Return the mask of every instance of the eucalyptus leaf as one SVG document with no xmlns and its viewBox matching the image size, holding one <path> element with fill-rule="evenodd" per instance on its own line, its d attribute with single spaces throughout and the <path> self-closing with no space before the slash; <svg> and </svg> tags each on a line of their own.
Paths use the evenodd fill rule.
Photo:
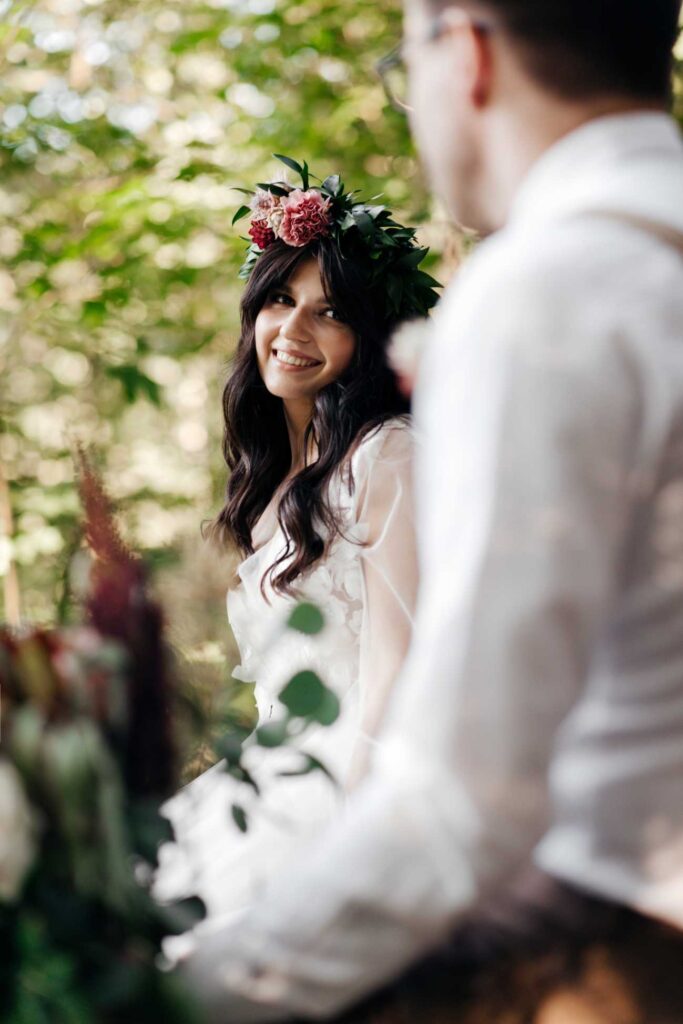
<svg viewBox="0 0 683 1024">
<path fill-rule="evenodd" d="M 307 635 L 315 635 L 321 632 L 324 627 L 324 618 L 322 613 L 316 605 L 306 602 L 301 602 L 294 609 L 290 615 L 287 624 L 289 628 Z"/>
<path fill-rule="evenodd" d="M 336 195 L 339 189 L 341 182 L 340 174 L 333 174 L 325 178 L 322 183 L 322 188 L 334 195 Z"/>
<path fill-rule="evenodd" d="M 329 727 L 338 719 L 341 709 L 339 697 L 328 687 L 321 703 L 311 717 L 320 724 Z"/>
<path fill-rule="evenodd" d="M 326 688 L 317 674 L 309 669 L 296 674 L 283 689 L 279 696 L 281 703 L 289 710 L 292 715 L 303 717 L 307 717 L 314 714 L 321 705 L 325 696 Z"/>
</svg>

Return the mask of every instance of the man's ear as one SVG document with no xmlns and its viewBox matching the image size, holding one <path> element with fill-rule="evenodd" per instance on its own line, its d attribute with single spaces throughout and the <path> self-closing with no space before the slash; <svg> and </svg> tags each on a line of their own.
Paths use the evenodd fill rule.
<svg viewBox="0 0 683 1024">
<path fill-rule="evenodd" d="M 468 95 L 472 103 L 479 108 L 487 104 L 491 92 L 493 57 L 489 31 L 477 23 L 476 19 L 460 7 L 446 7 L 441 16 L 443 28 L 444 45 L 451 46 L 456 80 L 462 85 L 462 92 Z"/>
</svg>

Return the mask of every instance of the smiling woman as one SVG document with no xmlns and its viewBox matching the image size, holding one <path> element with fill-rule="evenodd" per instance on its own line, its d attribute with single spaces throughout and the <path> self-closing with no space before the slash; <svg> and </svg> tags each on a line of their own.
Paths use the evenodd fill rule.
<svg viewBox="0 0 683 1024">
<path fill-rule="evenodd" d="M 243 906 L 285 861 L 338 813 L 344 795 L 362 773 L 388 697 L 410 639 L 417 576 L 411 488 L 412 438 L 407 404 L 387 363 L 387 340 L 397 323 L 412 310 L 390 312 L 386 299 L 386 281 L 372 279 L 361 253 L 349 256 L 330 232 L 301 242 L 308 224 L 290 217 L 286 237 L 273 238 L 262 220 L 253 231 L 259 248 L 241 304 L 241 337 L 223 398 L 225 422 L 224 454 L 230 471 L 225 506 L 213 525 L 213 538 L 237 548 L 243 557 L 227 601 L 230 621 L 242 658 L 235 677 L 254 683 L 260 727 L 278 720 L 278 695 L 295 672 L 316 671 L 339 699 L 340 714 L 333 726 L 310 726 L 293 747 L 268 749 L 246 742 L 245 765 L 259 784 L 261 796 L 214 768 L 181 791 L 166 807 L 177 838 L 176 846 L 165 850 L 156 886 L 159 897 L 177 896 L 181 878 L 208 903 L 210 928 L 217 916 Z M 315 638 L 281 628 L 300 599 L 315 603 L 322 611 L 326 628 Z M 341 786 L 319 772 L 295 779 L 304 753 L 323 763 Z M 297 197 L 297 213 L 308 204 L 324 226 L 325 200 L 305 192 Z M 250 828 L 243 836 L 229 820 L 229 806 L 236 801 L 246 811 Z M 260 196 L 257 203 L 270 209 L 268 197 Z"/>
</svg>

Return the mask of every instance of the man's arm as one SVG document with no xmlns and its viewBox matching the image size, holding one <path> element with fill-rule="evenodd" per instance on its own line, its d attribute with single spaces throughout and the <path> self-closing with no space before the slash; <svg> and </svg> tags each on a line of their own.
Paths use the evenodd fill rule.
<svg viewBox="0 0 683 1024">
<path fill-rule="evenodd" d="M 612 601 L 629 516 L 640 422 L 639 379 L 626 343 L 615 333 L 595 329 L 567 299 L 561 282 L 555 295 L 547 280 L 539 293 L 526 281 L 511 282 L 494 303 L 478 288 L 450 296 L 423 378 L 419 407 L 425 449 L 417 476 L 423 576 L 414 638 L 371 773 L 351 800 L 347 815 L 281 877 L 237 927 L 205 940 L 186 967 L 218 1021 L 282 1020 L 288 1013 L 319 1018 L 333 1015 L 391 977 L 433 944 L 485 893 L 501 884 L 526 860 L 548 824 L 547 768 L 558 728 L 582 691 L 592 647 Z M 240 1009 L 231 992 L 249 1000 Z"/>
</svg>

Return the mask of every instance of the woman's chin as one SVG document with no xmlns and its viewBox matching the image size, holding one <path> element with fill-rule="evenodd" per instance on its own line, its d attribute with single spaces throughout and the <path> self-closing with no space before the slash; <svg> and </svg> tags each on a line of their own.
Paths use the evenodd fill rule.
<svg viewBox="0 0 683 1024">
<path fill-rule="evenodd" d="M 304 387 L 293 382 L 268 379 L 265 382 L 266 388 L 270 394 L 285 401 L 293 401 L 305 399 L 312 399 L 316 394 L 318 389 L 314 388 Z"/>
<path fill-rule="evenodd" d="M 271 395 L 286 400 L 293 400 L 311 398 L 319 391 L 321 386 L 311 379 L 314 375 L 310 373 L 299 374 L 282 370 L 276 368 L 271 372 L 266 373 L 264 377 L 265 386 Z"/>
</svg>

